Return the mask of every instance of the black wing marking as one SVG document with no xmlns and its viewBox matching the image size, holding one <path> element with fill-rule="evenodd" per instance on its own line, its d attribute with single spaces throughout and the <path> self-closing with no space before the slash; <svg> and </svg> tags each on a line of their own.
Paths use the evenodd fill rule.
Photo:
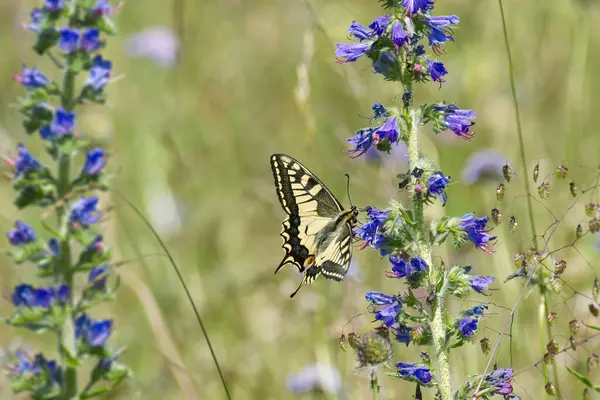
<svg viewBox="0 0 600 400">
<path fill-rule="evenodd" d="M 325 278 L 337 281 L 341 281 L 348 271 L 351 258 L 352 244 L 352 227 L 351 223 L 345 222 L 332 234 L 331 240 L 322 242 L 324 248 L 320 248 L 315 261 L 315 265 L 320 271 Z"/>
</svg>

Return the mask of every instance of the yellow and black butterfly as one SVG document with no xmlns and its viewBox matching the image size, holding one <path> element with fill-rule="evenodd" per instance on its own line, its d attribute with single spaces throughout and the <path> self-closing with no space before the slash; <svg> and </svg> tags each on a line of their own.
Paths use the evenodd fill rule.
<svg viewBox="0 0 600 400">
<path fill-rule="evenodd" d="M 320 275 L 336 281 L 342 280 L 348 270 L 351 257 L 353 228 L 357 221 L 358 209 L 353 206 L 348 210 L 344 210 L 341 204 L 320 180 L 296 159 L 284 154 L 274 154 L 270 158 L 276 189 L 280 202 L 288 217 L 284 220 L 281 235 L 283 239 L 283 247 L 286 253 L 282 261 L 275 271 L 276 274 L 285 264 L 292 263 L 304 274 L 300 284 L 290 297 L 294 297 L 303 284 L 309 285 Z"/>
</svg>

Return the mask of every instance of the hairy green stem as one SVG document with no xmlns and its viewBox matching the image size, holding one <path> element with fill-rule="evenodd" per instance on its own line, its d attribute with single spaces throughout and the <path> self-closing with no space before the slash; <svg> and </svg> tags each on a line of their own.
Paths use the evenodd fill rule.
<svg viewBox="0 0 600 400">
<path fill-rule="evenodd" d="M 371 372 L 371 387 L 373 394 L 373 400 L 378 400 L 379 396 L 379 391 L 380 389 L 378 384 L 378 380 L 377 371 L 375 370 Z"/>
<path fill-rule="evenodd" d="M 517 133 L 519 141 L 520 159 L 523 169 L 523 178 L 527 195 L 527 206 L 531 232 L 533 239 L 533 247 L 538 251 L 537 236 L 531 196 L 531 190 L 529 180 L 530 177 L 527 166 L 527 159 L 525 149 L 523 132 L 521 122 L 519 105 L 516 90 L 516 86 L 514 76 L 514 70 L 504 10 L 502 0 L 498 0 L 501 18 L 508 65 L 509 76 L 514 110 L 514 115 L 517 127 Z M 548 312 L 547 301 L 547 294 L 540 289 L 541 302 L 540 307 L 540 311 L 544 310 L 545 314 L 542 321 L 542 316 L 540 316 L 540 324 L 545 325 L 549 342 L 553 337 L 552 329 L 547 317 Z M 553 365 L 552 370 L 553 370 L 554 384 L 559 395 L 561 393 L 556 365 Z M 545 352 L 545 335 L 542 328 L 540 328 L 540 337 L 542 341 L 543 353 Z M 545 365 L 544 366 L 546 380 L 548 377 Z"/>
<path fill-rule="evenodd" d="M 61 152 L 58 157 L 57 192 L 58 201 L 64 201 L 61 206 L 57 208 L 58 228 L 62 234 L 60 249 L 59 274 L 61 283 L 73 289 L 73 275 L 68 220 L 67 203 L 66 199 L 71 187 L 70 171 L 71 167 L 71 154 L 66 154 Z M 75 333 L 74 314 L 67 315 L 59 333 L 59 352 L 64 375 L 61 399 L 68 400 L 78 398 L 77 377 L 77 371 L 70 360 L 77 357 L 77 350 L 75 340 Z M 75 100 L 74 87 L 76 74 L 66 69 L 63 77 L 61 99 L 61 106 L 70 113 L 74 107 Z M 74 310 L 73 296 L 71 296 L 70 310 Z"/>
<path fill-rule="evenodd" d="M 447 350 L 445 346 L 446 338 L 446 330 L 444 324 L 444 298 L 447 285 L 445 276 L 441 290 L 437 294 L 429 322 L 432 333 L 439 375 L 439 392 L 441 396 L 441 400 L 451 400 L 452 396 L 451 377 Z M 435 286 L 437 281 L 436 274 L 443 274 L 443 271 L 434 271 L 431 253 L 431 247 L 425 230 L 424 213 L 424 204 L 423 199 L 420 193 L 415 193 L 413 197 L 413 217 L 416 225 L 418 254 L 427 264 L 430 268 L 430 286 Z M 410 117 L 410 132 L 408 137 L 407 144 L 409 159 L 409 170 L 413 170 L 417 165 L 419 158 L 419 122 L 417 112 L 413 110 Z"/>
</svg>

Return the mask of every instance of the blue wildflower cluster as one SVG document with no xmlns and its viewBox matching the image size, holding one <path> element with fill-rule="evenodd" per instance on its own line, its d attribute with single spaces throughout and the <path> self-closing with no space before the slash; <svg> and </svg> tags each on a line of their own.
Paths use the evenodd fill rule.
<svg viewBox="0 0 600 400">
<path fill-rule="evenodd" d="M 56 399 L 91 398 L 108 392 L 130 374 L 129 370 L 116 360 L 121 351 L 113 349 L 107 344 L 115 327 L 112 319 L 95 320 L 87 314 L 94 305 L 114 298 L 114 287 L 109 286 L 112 252 L 104 246 L 98 231 L 103 216 L 95 190 L 105 190 L 107 155 L 101 147 L 94 147 L 76 131 L 76 108 L 85 102 L 104 103 L 104 91 L 111 77 L 112 63 L 99 54 L 106 44 L 106 37 L 117 33 L 111 18 L 116 10 L 107 0 L 46 0 L 31 12 L 31 21 L 24 27 L 37 36 L 33 48 L 36 53 L 49 56 L 60 71 L 61 78 L 55 80 L 35 67 L 24 66 L 14 79 L 27 90 L 20 102 L 20 111 L 24 117 L 23 126 L 28 134 L 38 134 L 45 144 L 49 157 L 58 167 L 50 167 L 29 152 L 22 142 L 17 147 L 17 157 L 4 157 L 12 172 L 12 183 L 17 195 L 15 203 L 18 208 L 37 207 L 44 209 L 40 234 L 25 221 L 17 221 L 7 235 L 14 261 L 19 264 L 28 263 L 34 266 L 38 276 L 47 280 L 49 285 L 35 286 L 25 283 L 16 285 L 10 297 L 15 309 L 6 323 L 39 333 L 48 332 L 56 334 L 58 361 L 50 361 L 42 354 L 32 355 L 21 348 L 10 355 L 7 365 L 9 379 L 15 392 L 29 392 L 32 398 Z M 85 380 L 76 374 L 88 359 L 96 360 L 85 386 L 81 391 L 77 385 Z M 83 152 L 86 156 L 79 161 L 78 154 Z M 57 221 L 55 226 L 48 221 Z"/>
<path fill-rule="evenodd" d="M 475 134 L 471 131 L 476 115 L 474 111 L 443 102 L 413 106 L 413 85 L 430 81 L 442 85 L 448 76 L 448 70 L 438 58 L 445 53 L 443 46 L 454 40 L 453 29 L 460 21 L 456 15 L 433 16 L 434 0 L 381 0 L 386 13 L 376 18 L 367 27 L 353 20 L 348 30 L 352 43 L 338 43 L 335 53 L 338 61 L 343 64 L 367 60 L 375 73 L 402 86 L 403 91 L 400 104 L 386 105 L 378 102 L 373 105 L 370 126 L 360 129 L 348 141 L 352 158 L 376 150 L 387 154 L 402 141 L 408 150 L 409 170 L 399 175 L 399 189 L 408 191 L 412 199 L 410 208 L 392 200 L 386 209 L 366 208 L 367 221 L 355 229 L 355 236 L 363 242 L 363 248 L 373 247 L 392 264 L 385 276 L 405 284 L 393 295 L 370 290 L 365 297 L 379 336 L 385 332 L 403 345 L 433 346 L 437 358 L 434 365 L 426 352 L 421 361 L 417 363 L 396 362 L 397 377 L 427 387 L 435 387 L 439 399 L 463 398 L 452 392 L 447 353 L 452 349 L 474 341 L 487 308 L 484 304 L 452 315 L 443 307 L 447 297 L 464 299 L 473 294 L 486 295 L 495 279 L 489 276 L 470 275 L 472 267 L 456 266 L 446 267 L 443 262 L 434 262 L 432 249 L 450 238 L 456 248 L 469 243 L 487 253 L 493 253 L 495 238 L 487 227 L 488 218 L 467 214 L 462 217 L 444 217 L 426 223 L 423 211 L 425 206 L 438 201 L 443 207 L 448 201 L 447 187 L 452 181 L 432 161 L 419 155 L 418 137 L 422 128 L 429 123 L 435 133 L 449 130 L 462 139 L 471 139 Z M 507 387 L 493 392 L 507 396 Z M 427 295 L 416 296 L 417 290 Z"/>
</svg>

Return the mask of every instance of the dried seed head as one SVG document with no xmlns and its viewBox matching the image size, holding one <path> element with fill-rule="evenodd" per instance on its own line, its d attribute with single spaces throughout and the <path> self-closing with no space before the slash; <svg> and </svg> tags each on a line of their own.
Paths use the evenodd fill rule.
<svg viewBox="0 0 600 400">
<path fill-rule="evenodd" d="M 569 323 L 570 332 L 572 336 L 576 336 L 579 331 L 581 326 L 581 322 L 577 320 L 571 320 Z"/>
<path fill-rule="evenodd" d="M 567 176 L 568 172 L 568 168 L 562 165 L 559 165 L 556 170 L 555 173 L 556 178 L 559 179 L 565 179 Z"/>
<path fill-rule="evenodd" d="M 534 182 L 537 182 L 539 177 L 540 168 L 539 163 L 534 167 L 533 172 L 533 178 Z"/>
<path fill-rule="evenodd" d="M 547 320 L 549 325 L 553 325 L 556 321 L 558 316 L 556 312 L 550 312 L 547 318 Z"/>
<path fill-rule="evenodd" d="M 347 340 L 347 341 L 351 348 L 357 351 L 360 345 L 362 338 L 360 335 L 353 333 L 349 333 Z"/>
<path fill-rule="evenodd" d="M 583 233 L 583 229 L 581 224 L 578 224 L 576 230 L 576 238 L 578 239 L 582 237 Z"/>
<path fill-rule="evenodd" d="M 583 391 L 583 400 L 589 400 L 589 395 L 590 393 L 589 388 L 585 388 Z"/>
<path fill-rule="evenodd" d="M 498 201 L 502 201 L 504 199 L 505 191 L 505 185 L 501 183 L 497 186 L 496 195 Z"/>
<path fill-rule="evenodd" d="M 556 355 L 557 354 L 559 350 L 559 346 L 557 342 L 553 340 L 551 340 L 548 344 L 547 342 L 546 348 L 547 352 L 552 355 Z"/>
<path fill-rule="evenodd" d="M 558 294 L 559 293 L 560 293 L 562 288 L 562 284 L 559 276 L 555 275 L 554 274 L 550 280 L 549 286 L 552 291 Z"/>
<path fill-rule="evenodd" d="M 589 222 L 589 228 L 590 232 L 595 233 L 600 232 L 600 218 L 592 218 Z"/>
<path fill-rule="evenodd" d="M 598 213 L 600 213 L 600 204 L 590 203 L 585 205 L 585 212 L 586 216 L 591 217 L 597 216 L 595 215 Z"/>
<path fill-rule="evenodd" d="M 589 310 L 591 314 L 595 317 L 598 317 L 599 313 L 599 309 L 598 308 L 594 303 L 590 303 L 589 306 Z"/>
<path fill-rule="evenodd" d="M 378 332 L 370 332 L 361 338 L 357 351 L 356 351 L 359 367 L 373 366 L 378 366 L 391 360 L 392 356 L 392 348 L 390 343 L 389 334 Z"/>
<path fill-rule="evenodd" d="M 526 259 L 526 255 L 522 252 L 518 252 L 513 258 L 513 262 L 515 266 L 515 267 L 520 268 L 525 267 L 527 264 Z"/>
<path fill-rule="evenodd" d="M 556 390 L 554 385 L 552 382 L 548 382 L 545 386 L 545 390 L 547 394 L 553 396 L 556 394 Z"/>
<path fill-rule="evenodd" d="M 555 262 L 555 269 L 554 273 L 557 275 L 562 275 L 566 269 L 567 265 L 567 262 L 564 260 L 560 260 Z"/>
<path fill-rule="evenodd" d="M 543 182 L 538 187 L 538 193 L 541 199 L 547 199 L 550 195 L 552 187 L 551 183 Z"/>
<path fill-rule="evenodd" d="M 507 182 L 510 182 L 512 174 L 512 169 L 511 167 L 508 163 L 503 166 L 502 171 L 504 177 Z"/>
<path fill-rule="evenodd" d="M 579 192 L 579 188 L 575 182 L 573 181 L 569 183 L 570 191 L 572 197 L 577 197 L 577 196 Z"/>
<path fill-rule="evenodd" d="M 494 208 L 493 210 L 492 208 L 491 215 L 492 219 L 495 224 L 495 225 L 499 225 L 501 223 L 502 219 L 502 214 L 500 210 L 496 208 Z"/>
<path fill-rule="evenodd" d="M 509 228 L 512 234 L 513 233 L 514 233 L 518 225 L 518 222 L 516 217 L 512 215 L 509 221 Z"/>
<path fill-rule="evenodd" d="M 599 356 L 595 353 L 593 353 L 588 357 L 587 362 L 587 368 L 589 373 L 592 369 L 595 369 L 598 365 L 599 360 Z"/>
<path fill-rule="evenodd" d="M 480 340 L 481 349 L 484 354 L 484 355 L 488 355 L 491 350 L 491 343 L 489 339 L 490 338 L 485 337 Z"/>
<path fill-rule="evenodd" d="M 600 282 L 597 277 L 595 277 L 592 290 L 592 293 L 594 301 L 597 301 L 598 295 L 600 292 Z"/>
<path fill-rule="evenodd" d="M 339 339 L 339 344 L 341 348 L 344 352 L 347 351 L 348 345 L 348 343 L 344 334 L 342 334 Z"/>
<path fill-rule="evenodd" d="M 575 340 L 574 336 L 570 336 L 569 341 L 572 349 L 575 350 L 576 350 L 577 344 L 576 340 Z"/>
</svg>

